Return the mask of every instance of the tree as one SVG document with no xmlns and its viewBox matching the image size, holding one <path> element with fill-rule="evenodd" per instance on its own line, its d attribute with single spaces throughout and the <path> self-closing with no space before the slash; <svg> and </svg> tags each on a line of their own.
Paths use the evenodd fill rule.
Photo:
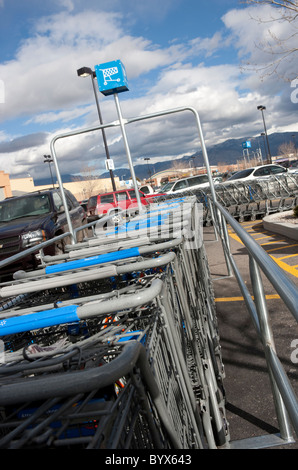
<svg viewBox="0 0 298 470">
<path fill-rule="evenodd" d="M 187 164 L 183 161 L 181 161 L 181 162 L 177 160 L 176 162 L 175 159 L 172 163 L 171 168 L 176 177 L 182 178 L 183 177 L 188 176 L 188 172 L 185 167 L 186 167 Z"/>
<path fill-rule="evenodd" d="M 271 75 L 274 73 L 281 77 L 287 81 L 290 81 L 297 78 L 297 69 L 291 73 L 286 65 L 291 61 L 292 63 L 296 60 L 297 64 L 297 54 L 298 50 L 297 46 L 298 42 L 298 0 L 244 0 L 244 3 L 252 5 L 268 5 L 273 7 L 279 13 L 269 18 L 254 18 L 257 22 L 264 24 L 264 23 L 273 24 L 277 22 L 282 23 L 287 23 L 289 32 L 287 36 L 283 37 L 277 36 L 269 27 L 268 32 L 269 35 L 267 40 L 259 43 L 257 46 L 262 50 L 272 55 L 272 60 L 263 66 L 258 65 L 256 68 L 260 71 L 261 69 L 264 75 Z"/>
<path fill-rule="evenodd" d="M 77 176 L 75 176 L 71 178 L 75 182 L 80 183 L 81 189 L 81 198 L 84 199 L 88 199 L 92 196 L 96 189 L 98 185 L 98 180 L 93 176 L 96 172 L 96 168 L 94 167 L 86 167 L 82 169 L 82 173 L 84 176 L 82 180 L 82 176 L 75 177 Z"/>
<path fill-rule="evenodd" d="M 295 156 L 296 152 L 295 145 L 293 142 L 289 142 L 281 145 L 278 150 L 280 155 L 284 156 L 284 158 L 289 158 Z"/>
</svg>

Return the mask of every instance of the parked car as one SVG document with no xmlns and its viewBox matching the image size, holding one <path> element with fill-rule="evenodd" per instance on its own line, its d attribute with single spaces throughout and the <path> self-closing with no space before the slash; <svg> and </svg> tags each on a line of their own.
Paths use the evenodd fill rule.
<svg viewBox="0 0 298 470">
<path fill-rule="evenodd" d="M 233 183 L 238 181 L 243 182 L 257 179 L 258 178 L 268 178 L 274 175 L 286 174 L 289 171 L 281 165 L 273 164 L 264 165 L 253 167 L 238 171 L 225 181 L 225 183 Z"/>
<path fill-rule="evenodd" d="M 204 174 L 195 176 L 183 178 L 176 181 L 167 183 L 166 185 L 161 188 L 161 192 L 163 192 L 167 194 L 180 193 L 191 191 L 198 189 L 202 189 L 209 186 L 209 180 L 207 174 Z"/>
<path fill-rule="evenodd" d="M 291 169 L 296 167 L 297 170 L 298 164 L 298 160 L 290 160 L 287 158 L 285 158 L 285 159 L 277 161 L 274 163 L 280 165 L 286 168 L 290 171 L 291 171 Z"/>
<path fill-rule="evenodd" d="M 123 189 L 118 191 L 101 194 L 96 195 L 89 198 L 87 206 L 87 210 L 88 222 L 93 221 L 105 215 L 117 215 L 121 211 L 129 211 L 133 209 L 138 207 L 138 205 L 135 190 L 133 189 Z M 155 197 L 163 195 L 161 193 L 157 193 L 151 194 L 146 195 L 140 191 L 139 192 L 142 205 L 146 206 L 152 202 Z"/>
<path fill-rule="evenodd" d="M 298 173 L 298 160 L 293 160 L 295 161 L 290 161 L 289 164 L 288 171 L 290 174 L 293 173 L 297 175 Z"/>
<path fill-rule="evenodd" d="M 141 185 L 139 188 L 140 192 L 144 193 L 145 195 L 156 194 L 158 193 L 158 190 L 153 187 L 153 186 L 149 184 L 144 184 L 146 185 Z"/>
<path fill-rule="evenodd" d="M 0 202 L 0 261 L 23 251 L 42 242 L 69 231 L 62 199 L 59 189 L 48 189 L 25 194 L 21 196 L 6 198 Z M 87 224 L 86 215 L 84 210 L 70 191 L 65 190 L 65 194 L 72 223 L 74 228 Z M 37 253 L 27 256 L 12 265 L 9 265 L 1 269 L 1 280 L 9 273 L 15 272 L 19 269 L 27 270 L 36 268 L 40 262 Z M 52 255 L 63 252 L 64 240 L 43 249 L 45 254 Z M 85 235 L 81 230 L 78 234 L 78 241 Z"/>
</svg>

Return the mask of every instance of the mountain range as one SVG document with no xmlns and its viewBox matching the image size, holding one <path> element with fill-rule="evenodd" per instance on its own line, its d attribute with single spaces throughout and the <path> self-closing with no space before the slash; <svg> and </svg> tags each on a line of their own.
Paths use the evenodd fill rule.
<svg viewBox="0 0 298 470">
<path fill-rule="evenodd" d="M 252 142 L 249 150 L 250 156 L 260 147 L 262 154 L 264 160 L 267 154 L 263 137 L 254 138 L 245 137 L 238 139 L 229 139 L 221 143 L 207 148 L 207 151 L 210 165 L 217 165 L 218 163 L 229 164 L 235 163 L 243 158 L 243 152 L 242 143 L 248 141 Z M 150 172 L 151 175 L 158 172 L 169 169 L 172 165 L 172 161 L 163 161 L 161 156 L 161 161 L 153 164 L 147 163 L 136 165 L 134 166 L 136 177 L 141 179 L 148 178 Z M 268 136 L 270 151 L 272 156 L 278 156 L 280 153 L 279 149 L 282 144 L 286 144 L 293 143 L 295 133 L 290 132 L 284 133 L 273 133 Z M 202 152 L 198 151 L 191 156 L 184 156 L 174 161 L 184 164 L 185 161 L 185 167 L 189 166 L 193 157 L 195 167 L 203 166 L 203 159 Z M 129 168 L 114 169 L 113 174 L 121 179 L 129 179 L 130 173 Z M 35 185 L 40 185 L 51 184 L 51 178 L 35 179 Z M 64 183 L 74 181 L 74 175 L 69 174 L 60 175 Z M 98 178 L 110 178 L 110 173 L 105 171 Z M 76 174 L 76 179 L 78 178 Z"/>
</svg>

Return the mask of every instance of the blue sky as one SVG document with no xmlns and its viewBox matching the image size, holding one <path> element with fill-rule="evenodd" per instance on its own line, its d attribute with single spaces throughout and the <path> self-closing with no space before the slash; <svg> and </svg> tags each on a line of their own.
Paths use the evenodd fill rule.
<svg viewBox="0 0 298 470">
<path fill-rule="evenodd" d="M 96 125 L 98 120 L 91 80 L 77 77 L 76 70 L 84 65 L 93 68 L 98 64 L 120 59 L 126 68 L 130 90 L 119 95 L 123 115 L 128 118 L 179 107 L 192 106 L 199 112 L 207 148 L 229 138 L 253 137 L 264 130 L 257 104 L 266 105 L 266 121 L 268 132 L 297 131 L 297 103 L 293 102 L 291 83 L 283 78 L 284 70 L 293 77 L 297 77 L 297 59 L 281 64 L 277 74 L 261 74 L 260 65 L 271 64 L 273 56 L 264 50 L 262 44 L 271 40 L 274 34 L 285 39 L 289 34 L 289 25 L 280 21 L 264 22 L 257 19 L 272 19 L 277 11 L 268 6 L 252 7 L 236 0 L 0 0 L 0 169 L 15 177 L 31 174 L 35 179 L 44 176 L 43 154 L 50 154 L 50 143 L 53 137 L 62 133 Z M 150 157 L 152 162 L 164 159 L 173 160 L 182 155 L 190 155 L 201 148 L 192 121 L 183 115 L 161 121 L 154 121 L 128 126 L 128 139 L 134 163 L 144 162 L 144 157 Z M 100 173 L 104 170 L 105 151 L 99 133 L 94 133 L 65 140 L 58 145 L 57 152 L 61 173 L 80 173 L 90 166 Z M 117 168 L 127 166 L 120 130 L 116 128 L 107 131 L 110 154 Z M 104 123 L 113 122 L 117 117 L 113 97 L 106 97 L 98 93 Z"/>
</svg>

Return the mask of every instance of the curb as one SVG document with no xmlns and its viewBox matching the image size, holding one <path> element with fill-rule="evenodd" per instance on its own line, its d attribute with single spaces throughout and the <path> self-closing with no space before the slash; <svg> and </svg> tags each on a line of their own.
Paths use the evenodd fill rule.
<svg viewBox="0 0 298 470">
<path fill-rule="evenodd" d="M 266 230 L 280 234 L 294 240 L 298 240 L 298 223 L 297 225 L 289 223 L 282 222 L 282 223 L 277 221 L 276 219 L 280 218 L 280 213 L 276 213 L 278 214 L 274 214 L 267 216 L 266 215 L 263 219 L 263 226 Z"/>
</svg>

